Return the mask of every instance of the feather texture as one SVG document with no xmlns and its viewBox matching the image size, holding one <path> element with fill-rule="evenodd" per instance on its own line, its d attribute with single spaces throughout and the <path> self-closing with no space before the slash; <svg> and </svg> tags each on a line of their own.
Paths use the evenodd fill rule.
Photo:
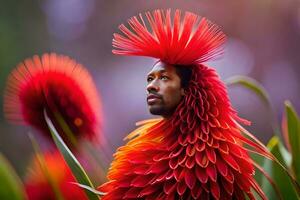
<svg viewBox="0 0 300 200">
<path fill-rule="evenodd" d="M 187 65 L 205 62 L 218 55 L 223 51 L 222 45 L 225 43 L 225 36 L 218 27 L 204 18 L 200 18 L 198 15 L 188 12 L 185 13 L 183 19 L 181 19 L 181 11 L 176 9 L 173 20 L 171 18 L 171 10 L 156 10 L 154 11 L 145 13 L 146 21 L 141 14 L 128 20 L 129 27 L 127 27 L 123 24 L 119 27 L 123 34 L 114 33 L 113 45 L 114 48 L 113 53 L 121 55 L 129 55 L 146 56 L 160 59 L 164 62 L 171 64 L 176 64 Z M 150 31 L 148 28 L 149 25 Z"/>
</svg>

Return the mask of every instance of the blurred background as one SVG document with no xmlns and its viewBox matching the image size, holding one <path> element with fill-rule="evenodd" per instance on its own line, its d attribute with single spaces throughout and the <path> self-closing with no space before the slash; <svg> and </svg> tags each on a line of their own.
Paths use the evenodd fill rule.
<svg viewBox="0 0 300 200">
<path fill-rule="evenodd" d="M 224 57 L 207 64 L 216 69 L 223 80 L 235 75 L 246 75 L 255 79 L 263 85 L 269 93 L 278 121 L 282 120 L 283 102 L 286 98 L 292 102 L 299 114 L 300 107 L 300 0 L 242 0 L 238 1 L 234 0 L 221 1 L 217 0 L 191 0 L 187 1 L 179 0 L 166 1 L 128 0 L 41 0 L 37 1 L 29 0 L 0 0 L 0 137 L 0 152 L 6 156 L 16 169 L 19 175 L 23 176 L 32 153 L 32 148 L 27 133 L 32 128 L 13 125 L 5 120 L 3 114 L 3 93 L 7 76 L 16 65 L 23 60 L 36 54 L 40 55 L 46 52 L 54 52 L 70 56 L 88 68 L 93 77 L 102 100 L 104 121 L 102 131 L 109 145 L 107 152 L 108 158 L 103 166 L 107 168 L 117 147 L 125 143 L 122 139 L 136 127 L 134 122 L 153 117 L 147 112 L 146 101 L 146 75 L 155 61 L 149 58 L 116 56 L 111 53 L 112 47 L 111 42 L 113 33 L 118 31 L 118 25 L 125 22 L 130 17 L 151 10 L 159 8 L 179 8 L 184 11 L 191 11 L 199 15 L 204 16 L 220 26 L 228 37 Z M 241 117 L 252 120 L 252 126 L 246 128 L 266 143 L 273 134 L 271 127 L 269 111 L 263 103 L 251 92 L 239 87 L 229 87 L 229 94 L 233 105 Z"/>
</svg>

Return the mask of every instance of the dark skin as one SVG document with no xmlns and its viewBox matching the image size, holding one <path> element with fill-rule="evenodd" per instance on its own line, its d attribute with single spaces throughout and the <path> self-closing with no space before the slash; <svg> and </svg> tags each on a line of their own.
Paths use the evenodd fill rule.
<svg viewBox="0 0 300 200">
<path fill-rule="evenodd" d="M 181 80 L 179 76 L 176 71 L 176 69 L 174 66 L 161 62 L 157 62 L 147 76 L 147 92 L 148 90 L 147 98 L 147 102 L 150 113 L 154 115 L 160 115 L 165 118 L 168 118 L 172 115 L 184 96 L 184 89 L 181 85 Z"/>
</svg>

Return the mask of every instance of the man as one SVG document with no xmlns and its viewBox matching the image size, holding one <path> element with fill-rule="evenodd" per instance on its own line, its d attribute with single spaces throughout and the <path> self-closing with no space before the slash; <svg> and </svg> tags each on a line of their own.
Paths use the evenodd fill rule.
<svg viewBox="0 0 300 200">
<path fill-rule="evenodd" d="M 217 26 L 203 19 L 199 22 L 199 16 L 187 12 L 181 22 L 181 12 L 176 9 L 172 23 L 170 10 L 164 11 L 156 10 L 152 13 L 145 13 L 148 21 L 152 29 L 151 33 L 141 15 L 131 18 L 129 22 L 131 30 L 121 24 L 120 29 L 125 35 L 115 34 L 113 42 L 114 54 L 147 56 L 159 59 L 147 76 L 147 101 L 150 112 L 155 115 L 160 115 L 164 118 L 143 121 L 138 123 L 139 127 L 126 137 L 130 140 L 126 145 L 119 148 L 114 156 L 108 175 L 109 181 L 98 188 L 106 193 L 101 199 L 194 199 L 245 199 L 245 193 L 250 199 L 254 199 L 253 190 L 257 192 L 262 198 L 267 199 L 253 177 L 254 171 L 254 162 L 249 156 L 247 151 L 241 144 L 246 144 L 253 147 L 253 151 L 258 151 L 265 156 L 269 155 L 262 146 L 242 136 L 240 132 L 242 128 L 237 121 L 248 122 L 239 118 L 230 104 L 226 89 L 213 68 L 206 67 L 203 63 L 221 53 L 221 48 L 225 40 L 225 36 Z"/>
<path fill-rule="evenodd" d="M 147 77 L 147 90 L 148 92 L 147 101 L 149 108 L 150 113 L 154 115 L 160 115 L 166 118 L 171 117 L 184 95 L 184 90 L 187 86 L 192 74 L 191 68 L 185 68 L 179 66 L 175 67 L 162 62 L 157 62 L 149 73 Z"/>
</svg>

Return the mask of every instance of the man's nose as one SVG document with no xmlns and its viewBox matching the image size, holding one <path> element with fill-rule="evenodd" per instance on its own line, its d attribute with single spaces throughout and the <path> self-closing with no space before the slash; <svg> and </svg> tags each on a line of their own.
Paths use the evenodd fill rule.
<svg viewBox="0 0 300 200">
<path fill-rule="evenodd" d="M 159 91 L 159 87 L 156 82 L 155 80 L 153 81 L 147 85 L 147 88 L 146 88 L 149 93 L 151 93 L 151 91 L 158 92 Z"/>
</svg>

